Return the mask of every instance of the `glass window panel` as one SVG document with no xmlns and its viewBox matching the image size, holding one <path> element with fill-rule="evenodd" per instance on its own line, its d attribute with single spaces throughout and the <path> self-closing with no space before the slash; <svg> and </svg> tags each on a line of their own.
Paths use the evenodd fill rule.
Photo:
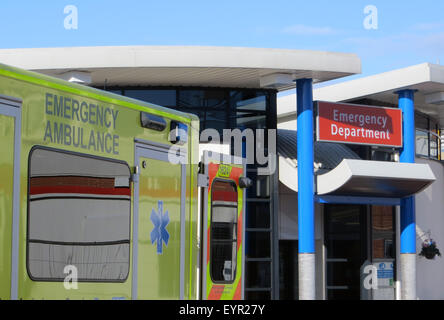
<svg viewBox="0 0 444 320">
<path fill-rule="evenodd" d="M 249 258 L 270 258 L 271 251 L 270 248 L 270 232 L 264 232 L 248 231 L 246 237 L 247 237 L 246 242 L 246 256 Z"/>
<path fill-rule="evenodd" d="M 289 300 L 298 300 L 299 295 L 298 288 L 298 241 L 291 240 L 279 240 L 279 288 L 280 292 L 279 297 L 280 299 Z"/>
<path fill-rule="evenodd" d="M 214 282 L 230 283 L 234 280 L 236 272 L 237 246 L 237 212 L 238 198 L 236 185 L 230 181 L 219 180 L 215 180 L 212 185 L 211 190 L 211 222 L 210 245 L 210 254 L 211 260 L 210 267 L 211 277 Z"/>
<path fill-rule="evenodd" d="M 429 130 L 434 133 L 437 134 L 438 132 L 438 123 L 432 119 L 430 119 L 429 118 L 430 126 Z"/>
<path fill-rule="evenodd" d="M 221 140 L 222 140 L 223 129 L 226 129 L 226 121 L 210 120 L 206 121 L 201 121 L 201 130 L 208 129 L 213 129 L 217 130 L 220 134 Z"/>
<path fill-rule="evenodd" d="M 270 176 L 266 175 L 257 175 L 257 171 L 253 171 L 255 172 L 248 172 L 248 177 L 252 180 L 253 184 L 252 186 L 247 189 L 247 196 L 250 198 L 269 198 L 270 196 Z"/>
<path fill-rule="evenodd" d="M 266 119 L 266 115 L 261 115 L 243 112 L 237 112 L 235 118 L 231 121 L 233 126 L 239 128 L 265 129 L 267 126 Z"/>
<path fill-rule="evenodd" d="M 416 130 L 416 154 L 419 155 L 428 157 L 429 153 L 428 152 L 429 148 L 429 144 L 428 133 L 424 131 L 418 130 Z"/>
<path fill-rule="evenodd" d="M 219 202 L 213 201 L 213 217 L 212 221 L 218 223 L 223 223 L 232 224 L 236 223 L 237 217 L 237 207 L 231 207 L 227 204 L 223 202 Z"/>
<path fill-rule="evenodd" d="M 209 108 L 223 109 L 225 110 L 227 106 L 226 95 L 224 90 L 216 90 L 212 89 L 208 90 L 185 90 L 179 90 L 179 107 L 186 108 L 194 108 L 198 107 Z"/>
<path fill-rule="evenodd" d="M 220 139 L 222 140 L 222 134 L 224 129 L 228 128 L 227 121 L 227 116 L 226 111 L 221 111 L 202 108 L 203 109 L 196 109 L 174 108 L 180 111 L 194 114 L 198 116 L 200 120 L 200 131 L 207 129 L 214 129 L 218 131 L 221 135 Z"/>
<path fill-rule="evenodd" d="M 380 232 L 393 232 L 394 224 L 393 217 L 394 219 L 393 212 L 393 207 L 389 206 L 372 206 L 372 221 L 373 231 Z"/>
<path fill-rule="evenodd" d="M 436 136 L 431 134 L 430 145 L 430 157 L 436 159 L 438 159 L 439 142 L 439 138 Z"/>
<path fill-rule="evenodd" d="M 421 129 L 425 130 L 429 130 L 428 123 L 428 119 L 424 115 L 417 113 L 415 113 L 415 127 Z"/>
<path fill-rule="evenodd" d="M 265 111 L 266 109 L 266 97 L 264 96 L 256 96 L 258 97 L 250 98 L 245 100 L 241 100 L 236 102 L 236 109 L 240 111 L 242 110 L 253 111 Z"/>
<path fill-rule="evenodd" d="M 355 234 L 360 235 L 360 210 L 362 210 L 359 206 L 345 205 L 329 205 L 329 214 L 327 215 L 328 221 L 326 225 L 328 236 L 331 237 L 335 234 L 345 234 L 350 235 Z"/>
<path fill-rule="evenodd" d="M 384 239 L 384 257 L 388 258 L 392 258 L 395 259 L 395 250 L 396 248 L 394 246 L 394 237 L 393 235 L 392 239 Z"/>
<path fill-rule="evenodd" d="M 376 259 L 395 258 L 394 251 L 394 235 L 374 235 L 373 240 L 373 258 Z"/>
<path fill-rule="evenodd" d="M 124 91 L 124 95 L 129 97 L 151 103 L 156 104 L 161 106 L 172 107 L 176 106 L 176 90 L 157 90 L 145 89 L 147 90 L 141 89 L 128 89 Z"/>
<path fill-rule="evenodd" d="M 360 270 L 364 253 L 363 249 L 365 245 L 365 238 L 363 231 L 365 220 L 363 222 L 367 208 L 365 205 L 327 205 L 324 207 L 325 227 L 325 245 L 327 254 L 326 271 L 327 292 L 329 299 L 359 299 L 360 295 Z"/>
<path fill-rule="evenodd" d="M 247 212 L 246 210 L 247 217 L 247 223 L 246 228 L 270 228 L 270 202 L 261 202 L 247 201 Z"/>
<path fill-rule="evenodd" d="M 442 146 L 440 144 L 440 137 L 438 136 L 439 130 L 438 131 L 439 126 L 437 121 L 433 119 L 426 115 L 419 113 L 415 113 L 416 139 L 416 154 L 420 156 L 429 157 L 433 159 L 439 159 L 441 151 Z"/>
<path fill-rule="evenodd" d="M 372 206 L 371 209 L 372 214 L 373 248 L 373 258 L 376 259 L 394 258 L 394 238 L 395 234 L 394 229 L 394 207 L 390 206 Z"/>
<path fill-rule="evenodd" d="M 230 126 L 238 128 L 267 128 L 267 123 L 265 115 L 268 109 L 269 99 L 269 93 L 265 91 L 249 90 L 238 91 L 234 90 L 230 92 L 230 107 L 231 113 Z"/>
<path fill-rule="evenodd" d="M 392 157 L 393 151 L 391 150 L 371 149 L 371 159 L 377 161 L 385 161 L 390 162 L 392 161 Z"/>
<path fill-rule="evenodd" d="M 233 90 L 230 93 L 231 110 L 236 111 L 255 111 L 264 112 L 267 110 L 267 106 L 268 94 L 262 91 L 248 90 L 237 91 Z"/>
<path fill-rule="evenodd" d="M 206 110 L 208 111 L 204 112 L 200 118 L 201 124 L 201 128 L 204 129 L 215 129 L 222 134 L 224 129 L 228 128 L 227 127 L 227 118 L 226 111 L 220 111 Z M 221 138 L 222 140 L 222 135 Z"/>
<path fill-rule="evenodd" d="M 39 148 L 32 151 L 30 158 L 28 233 L 28 271 L 33 279 L 64 281 L 64 266 L 71 265 L 77 266 L 79 281 L 123 281 L 127 278 L 129 270 L 130 216 L 130 171 L 128 165 L 124 163 L 99 159 L 86 156 Z"/>
<path fill-rule="evenodd" d="M 359 290 L 360 268 L 359 259 L 346 259 L 345 257 L 343 261 L 327 261 L 327 286 L 348 286 L 350 289 Z M 351 251 L 355 253 L 359 254 L 359 245 L 355 242 L 351 242 L 349 243 L 342 243 L 342 245 L 352 246 Z M 340 243 L 337 244 L 341 245 Z"/>
<path fill-rule="evenodd" d="M 251 288 L 267 288 L 271 287 L 271 262 L 267 261 L 249 261 L 245 263 L 246 267 L 246 272 L 248 276 L 246 280 L 246 287 Z"/>
</svg>

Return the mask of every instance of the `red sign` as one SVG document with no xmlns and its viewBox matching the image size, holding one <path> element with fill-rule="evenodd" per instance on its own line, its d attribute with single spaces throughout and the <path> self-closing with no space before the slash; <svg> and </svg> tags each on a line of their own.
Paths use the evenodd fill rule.
<svg viewBox="0 0 444 320">
<path fill-rule="evenodd" d="M 379 145 L 393 147 L 402 147 L 402 113 L 401 109 L 357 105 L 325 102 L 317 102 L 317 140 L 321 141 L 356 144 Z"/>
</svg>

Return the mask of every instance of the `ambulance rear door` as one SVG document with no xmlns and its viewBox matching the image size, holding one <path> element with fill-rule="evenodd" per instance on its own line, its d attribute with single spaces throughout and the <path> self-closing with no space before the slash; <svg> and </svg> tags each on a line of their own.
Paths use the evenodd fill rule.
<svg viewBox="0 0 444 320">
<path fill-rule="evenodd" d="M 245 231 L 245 189 L 252 183 L 246 176 L 246 163 L 244 159 L 204 150 L 200 167 L 200 206 L 201 226 L 201 297 L 205 300 L 239 300 L 244 299 L 244 275 L 245 253 L 244 247 Z"/>
</svg>

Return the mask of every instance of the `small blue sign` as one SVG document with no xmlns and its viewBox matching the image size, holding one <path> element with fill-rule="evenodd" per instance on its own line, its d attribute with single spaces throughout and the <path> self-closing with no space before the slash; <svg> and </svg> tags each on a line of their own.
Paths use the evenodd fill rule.
<svg viewBox="0 0 444 320">
<path fill-rule="evenodd" d="M 393 278 L 394 274 L 393 275 L 393 270 L 378 270 L 377 275 L 378 278 L 381 279 L 388 279 Z"/>
<path fill-rule="evenodd" d="M 377 276 L 380 279 L 391 279 L 394 277 L 393 266 L 393 262 L 387 269 L 388 265 L 388 264 L 385 263 L 381 263 L 378 265 Z"/>
<path fill-rule="evenodd" d="M 151 238 L 151 243 L 157 242 L 157 254 L 162 254 L 163 248 L 162 243 L 164 242 L 167 247 L 169 239 L 169 234 L 166 228 L 170 220 L 169 219 L 168 210 L 163 214 L 163 201 L 158 201 L 158 208 L 157 212 L 153 207 L 150 218 L 152 222 L 154 227 L 150 234 Z"/>
</svg>

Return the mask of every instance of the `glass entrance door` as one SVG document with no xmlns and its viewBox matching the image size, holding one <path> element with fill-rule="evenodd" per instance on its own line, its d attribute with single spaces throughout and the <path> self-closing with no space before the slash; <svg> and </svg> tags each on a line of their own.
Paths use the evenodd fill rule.
<svg viewBox="0 0 444 320">
<path fill-rule="evenodd" d="M 326 205 L 324 210 L 325 214 L 325 243 L 327 255 L 326 260 L 326 287 L 328 300 L 359 300 L 361 288 L 360 279 L 360 269 L 367 256 L 367 244 L 366 233 L 367 223 L 366 219 L 367 215 L 367 206 L 363 205 Z"/>
<path fill-rule="evenodd" d="M 395 230 L 395 207 L 387 206 L 371 206 L 371 235 L 372 243 L 371 247 L 372 255 L 372 263 L 377 273 L 377 288 L 372 288 L 372 300 L 395 300 L 395 294 L 396 261 Z"/>
<path fill-rule="evenodd" d="M 395 207 L 389 206 L 345 205 L 326 205 L 324 211 L 325 217 L 324 222 L 326 255 L 326 295 L 328 300 L 357 300 L 361 299 L 386 300 L 393 300 L 395 296 L 394 286 L 396 265 L 395 256 Z M 372 264 L 376 278 L 377 286 L 364 287 L 364 280 L 369 274 L 365 267 Z"/>
</svg>

